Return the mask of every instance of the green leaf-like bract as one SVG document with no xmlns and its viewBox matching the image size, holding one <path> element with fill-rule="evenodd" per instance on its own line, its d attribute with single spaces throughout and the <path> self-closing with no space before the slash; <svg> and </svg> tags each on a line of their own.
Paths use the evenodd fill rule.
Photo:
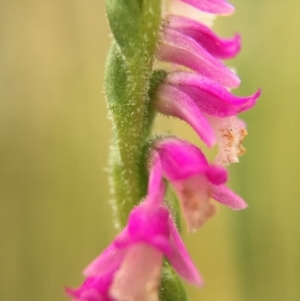
<svg viewBox="0 0 300 301">
<path fill-rule="evenodd" d="M 178 276 L 167 262 L 165 262 L 163 267 L 162 278 L 159 292 L 159 296 L 161 301 L 188 301 L 186 293 L 182 283 Z"/>
<path fill-rule="evenodd" d="M 113 34 L 115 39 L 125 55 L 129 57 L 133 55 L 138 39 L 140 30 L 141 16 L 141 8 L 137 0 L 106 0 L 106 7 L 107 15 L 110 25 Z"/>
</svg>

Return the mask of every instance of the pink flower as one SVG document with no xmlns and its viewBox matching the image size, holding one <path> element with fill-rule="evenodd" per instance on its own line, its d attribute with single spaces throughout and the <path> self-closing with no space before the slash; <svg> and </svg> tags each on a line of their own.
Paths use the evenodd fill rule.
<svg viewBox="0 0 300 301">
<path fill-rule="evenodd" d="M 152 170 L 150 176 L 148 194 L 147 198 L 139 205 L 133 209 L 129 217 L 128 224 L 124 230 L 119 234 L 109 247 L 86 268 L 84 272 L 87 279 L 80 288 L 73 290 L 67 288 L 66 292 L 77 300 L 83 301 L 136 301 L 145 300 L 154 301 L 158 300 L 158 295 L 157 290 L 159 285 L 163 258 L 165 255 L 169 261 L 177 272 L 186 280 L 195 285 L 201 285 L 202 281 L 185 247 L 177 230 L 172 217 L 167 208 L 162 205 L 164 193 L 164 187 L 158 163 Z"/>
<path fill-rule="evenodd" d="M 217 141 L 219 148 L 218 163 L 225 165 L 232 162 L 237 162 L 237 155 L 242 154 L 241 142 L 246 134 L 245 124 L 237 121 L 236 115 L 253 107 L 260 95 L 260 90 L 248 97 L 239 97 L 235 96 L 219 84 L 207 78 L 197 74 L 188 72 L 174 72 L 168 74 L 163 84 L 159 87 L 154 104 L 157 110 L 165 115 L 177 117 L 185 121 L 192 126 L 199 136 L 207 146 L 212 147 Z M 227 159 L 219 159 L 225 157 L 226 155 Z"/>
<path fill-rule="evenodd" d="M 157 49 L 156 56 L 162 61 L 172 63 L 186 67 L 198 73 L 211 79 L 228 88 L 235 88 L 239 86 L 240 80 L 237 76 L 215 57 L 211 54 L 200 44 L 194 39 L 185 33 L 167 27 L 163 30 L 159 46 Z"/>
<path fill-rule="evenodd" d="M 204 155 L 197 147 L 185 141 L 172 137 L 168 137 L 157 141 L 154 146 L 151 155 L 151 164 L 150 169 L 156 170 L 160 169 L 164 177 L 171 183 L 179 197 L 181 205 L 189 230 L 195 230 L 205 223 L 207 219 L 214 215 L 215 211 L 215 207 L 211 201 L 211 198 L 235 210 L 243 209 L 248 206 L 240 197 L 235 194 L 224 185 L 227 180 L 227 173 L 224 167 L 209 164 Z"/>
<path fill-rule="evenodd" d="M 156 53 L 157 58 L 163 61 L 179 65 L 190 69 L 217 82 L 222 85 L 228 88 L 235 88 L 239 86 L 240 80 L 237 75 L 225 66 L 218 58 L 223 59 L 234 57 L 240 50 L 240 38 L 237 36 L 230 40 L 225 40 L 220 38 L 216 35 L 206 26 L 189 18 L 170 14 L 166 16 L 158 47 Z M 181 0 L 197 9 L 207 12 L 217 14 L 225 14 L 233 12 L 233 7 L 225 1 L 221 0 Z M 179 4 L 179 1 L 174 1 L 174 4 Z"/>
<path fill-rule="evenodd" d="M 178 32 L 186 36 L 191 38 L 205 49 L 209 53 L 213 56 L 220 59 L 227 59 L 232 58 L 236 56 L 240 50 L 241 46 L 240 40 L 240 36 L 236 35 L 231 39 L 223 39 L 219 37 L 208 27 L 196 21 L 186 17 L 174 15 L 171 14 L 166 16 L 164 26 L 165 30 L 167 28 Z"/>
<path fill-rule="evenodd" d="M 236 97 L 221 85 L 207 78 L 197 74 L 188 72 L 173 72 L 168 75 L 165 81 L 165 83 L 183 92 L 193 99 L 201 111 L 210 115 L 221 117 L 227 117 L 236 115 L 253 107 L 260 95 L 260 89 L 253 95 L 246 97 Z"/>
</svg>

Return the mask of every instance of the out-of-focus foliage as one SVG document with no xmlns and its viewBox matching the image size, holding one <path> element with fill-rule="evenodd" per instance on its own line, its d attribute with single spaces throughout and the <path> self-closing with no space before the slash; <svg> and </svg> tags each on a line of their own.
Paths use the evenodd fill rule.
<svg viewBox="0 0 300 301">
<path fill-rule="evenodd" d="M 108 204 L 110 197 L 106 171 L 109 141 L 111 132 L 102 88 L 105 58 L 110 43 L 103 1 L 97 0 L 78 1 L 34 0 L 1 0 L 0 5 L 0 223 L 0 301 L 67 300 L 63 293 L 63 285 L 77 286 L 82 280 L 81 271 L 109 242 L 114 234 L 110 220 L 112 215 Z M 186 237 L 187 244 L 206 281 L 206 286 L 201 290 L 189 287 L 190 300 L 254 301 L 300 301 L 300 219 L 299 162 L 300 144 L 298 140 L 300 125 L 299 113 L 300 59 L 299 19 L 300 1 L 263 0 L 257 1 L 235 0 L 236 14 L 229 18 L 218 18 L 215 29 L 226 37 L 239 30 L 243 37 L 243 50 L 237 59 L 229 64 L 237 67 L 243 85 L 236 93 L 240 95 L 250 94 L 259 86 L 264 92 L 257 106 L 242 116 L 248 123 L 249 135 L 244 143 L 248 151 L 239 164 L 231 167 L 231 185 L 249 202 L 250 208 L 243 212 L 233 212 L 220 206 L 219 214 L 197 233 Z M 184 136 L 196 140 L 194 133 L 181 123 L 171 123 Z M 159 128 L 170 128 L 170 120 L 161 119 Z"/>
</svg>

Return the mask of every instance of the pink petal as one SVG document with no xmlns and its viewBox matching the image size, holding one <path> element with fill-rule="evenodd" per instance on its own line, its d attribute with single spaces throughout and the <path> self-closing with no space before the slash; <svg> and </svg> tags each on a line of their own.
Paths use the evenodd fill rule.
<svg viewBox="0 0 300 301">
<path fill-rule="evenodd" d="M 202 11 L 214 14 L 223 15 L 228 15 L 233 13 L 234 11 L 234 7 L 226 1 L 222 0 L 180 0 Z"/>
<path fill-rule="evenodd" d="M 198 43 L 202 45 L 209 53 L 215 57 L 222 59 L 227 59 L 235 57 L 241 49 L 240 37 L 238 34 L 231 39 L 222 39 L 217 36 L 210 28 L 194 20 L 182 16 L 172 15 L 168 15 L 165 25 L 166 28 L 172 29 L 193 39 Z"/>
<path fill-rule="evenodd" d="M 190 96 L 196 103 L 200 110 L 208 114 L 221 117 L 225 117 L 237 115 L 239 113 L 247 110 L 254 106 L 261 92 L 259 90 L 254 94 L 248 97 L 241 97 L 235 96 L 223 87 L 214 81 L 197 74 L 188 72 L 173 72 L 168 75 L 165 82 L 174 86 Z"/>
<path fill-rule="evenodd" d="M 128 224 L 128 235 L 132 238 L 134 237 L 139 239 L 142 241 L 151 237 L 158 236 L 162 236 L 169 237 L 169 232 L 168 219 L 169 213 L 167 209 L 163 207 L 159 207 L 154 211 L 151 212 L 148 207 L 146 201 L 145 201 L 133 209 L 129 217 Z"/>
<path fill-rule="evenodd" d="M 103 275 L 100 277 L 91 277 L 87 278 L 84 282 L 79 288 L 75 289 L 65 288 L 65 292 L 76 300 L 93 301 L 112 301 L 112 300 L 108 295 L 108 289 L 111 283 L 112 279 L 112 275 Z"/>
<path fill-rule="evenodd" d="M 169 237 L 170 231 L 168 222 L 169 216 L 169 212 L 167 208 L 161 206 L 154 209 L 148 203 L 147 199 L 139 205 L 133 209 L 129 217 L 128 224 L 124 231 L 115 239 L 114 244 L 116 248 L 121 249 L 126 249 L 138 243 L 145 243 L 160 250 L 162 253 L 166 254 L 171 252 L 171 249 L 169 241 Z"/>
<path fill-rule="evenodd" d="M 240 197 L 231 190 L 229 189 L 224 185 L 211 185 L 212 195 L 213 198 L 217 201 L 235 210 L 239 210 L 247 208 L 247 203 Z"/>
<path fill-rule="evenodd" d="M 173 247 L 173 251 L 172 255 L 168 256 L 168 260 L 169 260 L 173 267 L 181 277 L 192 284 L 199 286 L 203 285 L 203 281 L 186 248 L 179 233 L 173 220 L 170 217 L 170 224 L 172 243 Z"/>
<path fill-rule="evenodd" d="M 152 235 L 152 234 L 146 231 L 147 232 L 141 233 L 134 233 L 130 238 L 123 236 L 124 237 L 119 237 L 114 241 L 114 245 L 119 249 L 126 249 L 138 243 L 144 243 L 149 245 L 161 251 L 161 253 L 166 254 L 170 254 L 171 252 L 171 247 L 168 236 L 161 234 Z M 150 223 L 149 226 L 151 226 Z M 168 230 L 169 232 L 169 227 Z"/>
<path fill-rule="evenodd" d="M 173 137 L 166 137 L 157 142 L 152 153 L 155 156 L 159 155 L 164 177 L 170 181 L 182 181 L 190 177 L 197 175 L 205 175 L 209 180 L 211 182 L 215 184 L 224 184 L 227 180 L 227 173 L 225 168 L 221 166 L 209 165 L 209 164 L 201 150 L 194 145 L 186 141 Z"/>
<path fill-rule="evenodd" d="M 163 183 L 162 176 L 162 169 L 160 161 L 157 155 L 156 157 L 152 156 L 151 161 L 151 166 L 149 176 L 148 191 L 146 200 L 147 204 L 152 208 L 148 209 L 151 210 L 158 207 L 161 203 L 164 197 L 165 191 L 165 184 Z"/>
<path fill-rule="evenodd" d="M 116 274 L 110 290 L 110 294 L 113 299 L 119 301 L 158 301 L 158 290 L 162 265 L 163 256 L 161 252 L 150 246 L 142 243 L 130 247 L 127 252 L 124 260 L 119 270 Z"/>
<path fill-rule="evenodd" d="M 188 227 L 188 231 L 194 231 L 198 229 L 210 218 L 216 213 L 216 209 L 211 200 L 211 187 L 209 182 L 205 175 L 196 175 L 189 178 L 184 181 L 176 181 L 172 182 L 177 194 L 178 194 L 185 219 Z"/>
<path fill-rule="evenodd" d="M 102 253 L 87 266 L 83 272 L 85 276 L 98 276 L 104 274 L 109 274 L 115 272 L 119 267 L 124 257 L 124 252 L 115 247 L 113 243 L 107 247 Z M 119 237 L 123 236 L 125 231 L 128 231 L 125 229 L 118 235 Z"/>
<path fill-rule="evenodd" d="M 239 78 L 225 66 L 210 54 L 200 45 L 193 39 L 174 30 L 166 28 L 164 29 L 160 44 L 157 51 L 157 56 L 160 60 L 184 66 L 193 70 L 221 84 L 228 88 L 235 88 L 239 86 L 240 82 Z"/>
<path fill-rule="evenodd" d="M 209 165 L 203 153 L 197 147 L 190 143 L 186 141 L 173 137 L 167 137 L 159 141 L 155 146 L 155 150 L 159 155 L 163 171 L 164 177 L 171 181 L 179 180 L 183 180 L 187 178 L 196 174 L 203 174 L 207 172 Z"/>
<path fill-rule="evenodd" d="M 195 103 L 195 101 L 189 97 L 186 93 L 184 93 L 175 87 L 173 87 L 170 85 L 161 85 L 158 92 L 156 101 L 155 106 L 159 112 L 169 116 L 177 117 L 187 122 L 197 133 L 201 139 L 205 142 L 207 146 L 211 147 L 215 144 L 216 140 L 214 133 L 207 120 L 203 115 L 200 110 Z"/>
</svg>

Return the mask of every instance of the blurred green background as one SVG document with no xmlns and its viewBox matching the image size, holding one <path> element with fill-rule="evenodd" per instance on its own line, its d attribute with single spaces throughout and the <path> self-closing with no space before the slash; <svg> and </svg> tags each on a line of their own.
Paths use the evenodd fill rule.
<svg viewBox="0 0 300 301">
<path fill-rule="evenodd" d="M 0 0 L 0 238 L 0 301 L 68 300 L 63 293 L 63 285 L 78 286 L 82 280 L 81 271 L 110 241 L 115 234 L 111 222 L 110 197 L 106 170 L 111 130 L 102 88 L 105 57 L 110 43 L 108 26 L 106 20 L 103 0 L 18 0 Z M 263 0 L 259 1 L 234 0 L 237 13 L 229 18 L 218 18 L 215 30 L 225 37 L 239 31 L 243 37 L 243 49 L 237 60 L 228 63 L 237 68 L 243 84 L 236 93 L 242 95 L 253 93 L 257 87 L 263 88 L 263 94 L 256 107 L 242 116 L 247 121 L 250 134 L 244 143 L 248 150 L 240 164 L 231 166 L 231 186 L 247 200 L 250 206 L 247 211 L 236 213 L 220 206 L 218 216 L 209 222 L 201 231 L 185 238 L 189 249 L 206 282 L 206 286 L 201 290 L 187 286 L 191 300 L 254 301 L 300 301 L 300 237 L 299 142 L 299 97 L 300 79 L 298 70 L 300 65 L 300 1 Z M 195 134 L 185 124 L 160 118 L 159 128 L 171 128 L 185 138 L 197 141 Z"/>
</svg>

